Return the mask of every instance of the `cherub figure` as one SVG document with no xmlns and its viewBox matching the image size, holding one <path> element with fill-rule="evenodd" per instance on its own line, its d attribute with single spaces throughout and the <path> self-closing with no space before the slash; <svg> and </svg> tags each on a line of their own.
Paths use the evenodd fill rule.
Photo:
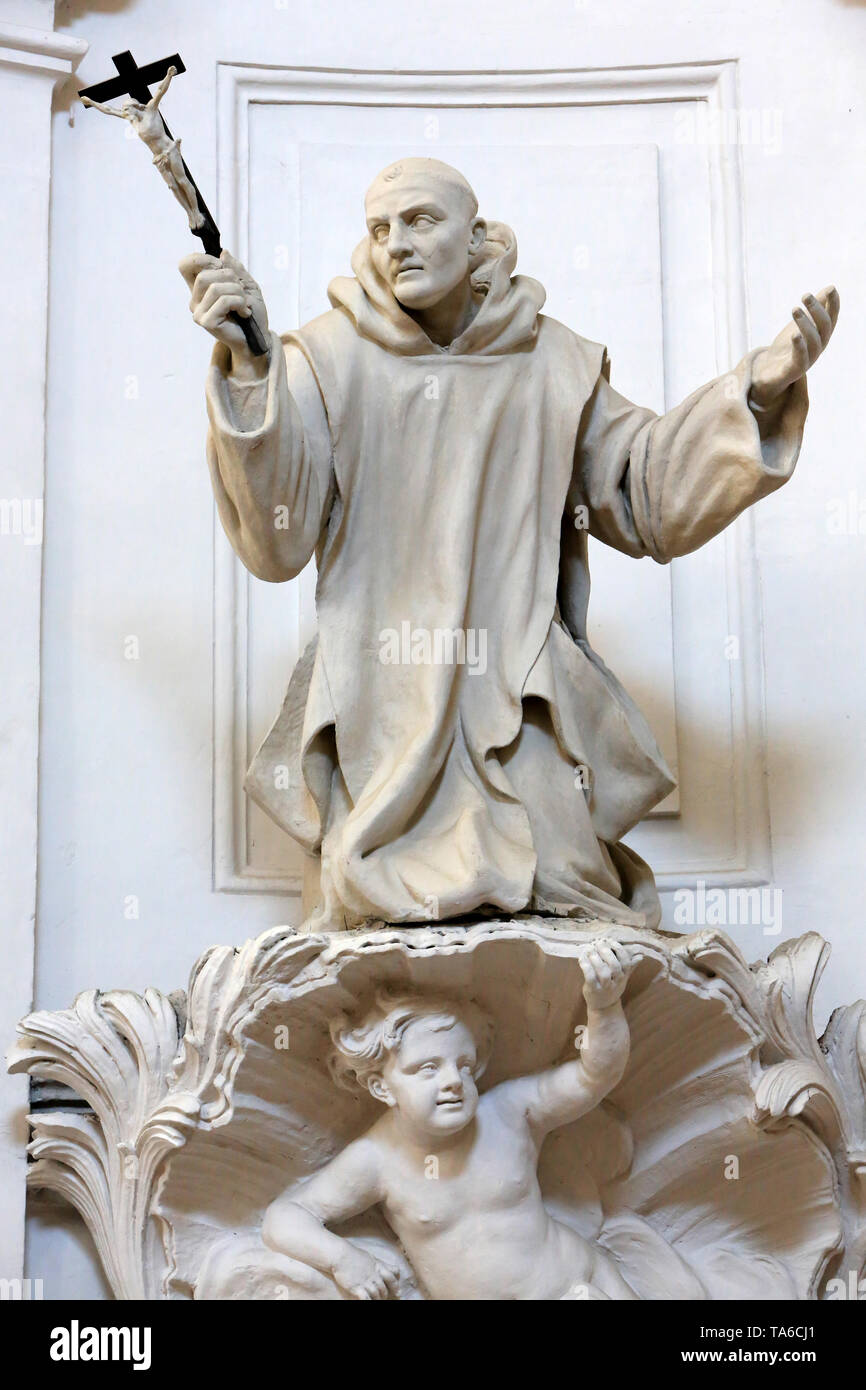
<svg viewBox="0 0 866 1390">
<path fill-rule="evenodd" d="M 176 198 L 187 214 L 191 231 L 200 228 L 205 220 L 200 210 L 196 191 L 186 172 L 181 154 L 181 140 L 170 137 L 158 109 L 159 105 L 177 71 L 172 65 L 154 95 L 146 104 L 133 99 L 125 102 L 121 109 L 92 100 L 84 95 L 81 99 L 84 105 L 93 107 L 107 114 L 128 120 L 136 133 L 153 153 L 153 162 Z"/>
<path fill-rule="evenodd" d="M 436 1300 L 635 1299 L 611 1257 L 548 1214 L 536 1174 L 545 1135 L 593 1109 L 621 1080 L 629 1055 L 629 1031 L 620 999 L 637 957 L 620 943 L 598 938 L 582 956 L 587 1024 L 574 1033 L 580 1056 L 545 1071 L 499 1083 L 480 1096 L 476 1085 L 486 1066 L 492 1040 L 492 1023 L 475 1005 L 437 997 L 381 995 L 357 1027 L 341 1020 L 332 1026 L 334 1076 L 359 1083 L 388 1108 L 372 1127 L 311 1177 L 285 1191 L 266 1211 L 262 1234 L 266 1246 L 331 1276 L 343 1294 L 359 1299 L 387 1299 L 400 1279 L 397 1263 L 373 1256 L 328 1228 L 378 1205 L 400 1241 L 427 1297 Z"/>
</svg>

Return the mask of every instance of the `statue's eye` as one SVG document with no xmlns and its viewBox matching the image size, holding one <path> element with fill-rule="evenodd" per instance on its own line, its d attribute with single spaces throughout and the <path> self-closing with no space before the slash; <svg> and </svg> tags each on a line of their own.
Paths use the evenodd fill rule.
<svg viewBox="0 0 866 1390">
<path fill-rule="evenodd" d="M 426 214 L 419 214 L 413 219 L 412 226 L 415 227 L 419 227 L 423 229 L 428 226 L 434 225 L 434 219 Z"/>
<path fill-rule="evenodd" d="M 387 224 L 378 224 L 373 230 L 373 235 L 377 242 L 384 242 L 387 238 L 389 230 Z"/>
<path fill-rule="evenodd" d="M 421 1073 L 427 1075 L 433 1075 L 436 1071 L 436 1064 L 429 1062 L 423 1065 L 420 1069 Z"/>
</svg>

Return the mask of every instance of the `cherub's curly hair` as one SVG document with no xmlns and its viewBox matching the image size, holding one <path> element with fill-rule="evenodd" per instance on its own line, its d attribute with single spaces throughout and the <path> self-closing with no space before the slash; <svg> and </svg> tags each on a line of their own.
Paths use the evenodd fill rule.
<svg viewBox="0 0 866 1390">
<path fill-rule="evenodd" d="M 441 995 L 425 995 L 405 991 L 397 992 L 386 988 L 378 991 L 371 1006 L 355 1019 L 342 1015 L 331 1022 L 330 1031 L 333 1048 L 329 1061 L 330 1072 L 337 1083 L 350 1089 L 357 1085 L 366 1090 L 369 1078 L 380 1072 L 388 1056 L 397 1050 L 409 1025 L 419 1019 L 439 1018 L 447 1026 L 463 1021 L 476 1041 L 477 1057 L 474 1075 L 477 1081 L 487 1066 L 493 1041 L 494 1027 L 492 1019 L 474 1002 Z"/>
</svg>

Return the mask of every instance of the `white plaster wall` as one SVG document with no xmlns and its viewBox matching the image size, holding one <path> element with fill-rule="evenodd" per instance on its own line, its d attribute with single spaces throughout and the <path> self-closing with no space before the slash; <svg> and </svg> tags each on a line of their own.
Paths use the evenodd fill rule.
<svg viewBox="0 0 866 1390">
<path fill-rule="evenodd" d="M 4 656 L 0 686 L 0 908 L 3 960 L 0 976 L 0 1033 L 11 1041 L 17 1020 L 32 1007 L 37 853 L 37 791 L 42 557 L 41 538 L 44 488 L 51 106 L 53 86 L 70 72 L 83 46 L 53 34 L 50 4 L 0 1 L 0 163 L 4 198 L 0 211 L 0 257 L 14 280 L 15 292 L 6 297 L 0 381 L 0 416 L 3 442 L 0 451 L 0 610 L 3 616 Z M 20 1278 L 24 1259 L 24 1201 L 27 1082 L 0 1073 L 0 1279 Z"/>
<path fill-rule="evenodd" d="M 212 625 L 211 498 L 202 452 L 202 379 L 210 347 L 189 319 L 176 261 L 189 247 L 181 216 L 118 123 L 75 109 L 68 89 L 55 104 L 53 165 L 36 1000 L 40 1008 L 60 1008 L 85 986 L 181 986 L 198 951 L 215 941 L 238 941 L 278 921 L 297 920 L 299 905 L 286 898 L 211 892 Z M 866 282 L 862 255 L 866 6 L 846 0 L 756 0 L 742 3 L 551 0 L 407 7 L 347 0 L 319 7 L 269 0 L 164 5 L 157 0 L 65 1 L 57 6 L 58 25 L 92 45 L 79 73 L 83 84 L 109 75 L 111 53 L 130 47 L 141 62 L 179 49 L 189 69 L 170 99 L 186 156 L 206 194 L 215 189 L 215 65 L 218 60 L 331 67 L 558 68 L 738 59 L 742 108 L 764 114 L 772 143 L 742 145 L 750 339 L 763 343 L 782 325 L 801 292 L 836 280 L 844 303 L 836 339 L 811 378 L 812 412 L 795 480 L 754 514 L 763 601 L 768 791 L 775 883 L 783 889 L 783 939 L 814 927 L 830 940 L 834 953 L 817 1005 L 821 1025 L 832 1006 L 866 992 L 866 943 L 860 913 L 861 846 L 866 825 L 866 667 L 863 652 L 866 534 L 831 534 L 828 507 L 851 492 L 866 510 L 862 465 L 862 354 L 858 326 Z M 42 1215 L 31 1232 L 29 1273 L 53 1279 L 46 1296 L 102 1289 L 83 1252 Z M 751 959 L 775 944 L 757 927 L 731 931 Z M 140 661 L 124 661 L 124 638 L 140 638 Z M 139 899 L 138 920 L 123 915 L 130 895 Z"/>
</svg>

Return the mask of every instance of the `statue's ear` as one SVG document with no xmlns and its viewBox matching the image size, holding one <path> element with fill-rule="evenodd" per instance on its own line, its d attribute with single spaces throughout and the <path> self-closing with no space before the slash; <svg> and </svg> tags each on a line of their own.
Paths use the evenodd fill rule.
<svg viewBox="0 0 866 1390">
<path fill-rule="evenodd" d="M 367 1081 L 367 1087 L 371 1094 L 374 1098 L 390 1107 L 395 1105 L 395 1099 L 390 1089 L 384 1079 L 380 1074 L 372 1074 Z"/>
<path fill-rule="evenodd" d="M 487 234 L 487 222 L 482 218 L 479 217 L 474 219 L 471 230 L 469 247 L 470 255 L 474 255 L 478 253 L 483 245 Z"/>
</svg>

